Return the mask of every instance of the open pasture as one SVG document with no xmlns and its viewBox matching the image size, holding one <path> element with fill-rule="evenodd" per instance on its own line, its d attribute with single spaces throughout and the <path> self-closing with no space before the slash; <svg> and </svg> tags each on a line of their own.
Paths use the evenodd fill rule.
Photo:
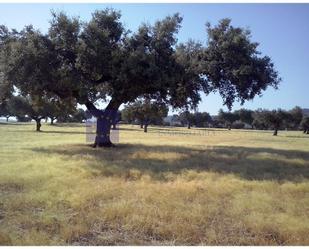
<svg viewBox="0 0 309 249">
<path fill-rule="evenodd" d="M 273 137 L 271 131 L 203 129 L 192 129 L 164 127 L 150 127 L 146 135 L 138 126 L 120 125 L 120 141 L 116 148 L 91 148 L 86 142 L 85 127 L 81 125 L 43 125 L 40 133 L 34 132 L 34 124 L 0 124 L 0 245 L 263 245 L 309 245 L 309 136 L 296 131 L 279 131 L 278 137 Z"/>
</svg>

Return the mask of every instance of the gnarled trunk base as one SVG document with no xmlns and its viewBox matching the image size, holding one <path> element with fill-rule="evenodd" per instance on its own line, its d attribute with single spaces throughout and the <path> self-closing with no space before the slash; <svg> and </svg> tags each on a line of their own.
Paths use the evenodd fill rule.
<svg viewBox="0 0 309 249">
<path fill-rule="evenodd" d="M 115 144 L 114 144 L 109 140 L 104 140 L 104 141 L 96 137 L 96 140 L 93 146 L 94 148 L 97 147 L 116 147 Z"/>
<path fill-rule="evenodd" d="M 114 102 L 113 106 L 111 101 L 104 111 L 102 110 L 97 109 L 91 102 L 87 102 L 86 106 L 90 113 L 97 118 L 96 136 L 95 141 L 93 145 L 93 147 L 115 147 L 110 138 L 111 126 L 116 123 L 115 122 L 118 109 L 120 105 L 120 102 L 119 104 L 115 104 Z"/>
<path fill-rule="evenodd" d="M 112 115 L 109 113 L 105 113 L 105 114 L 97 118 L 97 134 L 95 140 L 94 147 L 112 147 L 114 146 L 110 139 L 111 121 L 110 122 L 111 118 Z"/>
</svg>

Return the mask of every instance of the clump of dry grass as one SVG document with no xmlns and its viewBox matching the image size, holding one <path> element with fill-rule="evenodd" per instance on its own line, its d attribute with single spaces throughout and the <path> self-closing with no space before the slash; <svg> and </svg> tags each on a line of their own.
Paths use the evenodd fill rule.
<svg viewBox="0 0 309 249">
<path fill-rule="evenodd" d="M 44 132 L 37 134 L 32 131 L 33 127 L 29 125 L 0 125 L 0 135 L 2 139 L 0 143 L 0 245 L 7 245 L 199 245 L 308 245 L 309 215 L 309 138 L 295 132 L 282 132 L 275 138 L 268 132 L 213 130 L 201 136 L 194 134 L 184 134 L 184 129 L 176 128 L 177 134 L 169 135 L 173 130 L 162 128 L 152 128 L 147 135 L 136 127 L 126 126 L 120 132 L 120 143 L 117 148 L 95 149 L 85 145 L 84 128 L 79 126 L 43 126 Z M 193 129 L 189 132 L 202 134 L 199 129 Z"/>
</svg>

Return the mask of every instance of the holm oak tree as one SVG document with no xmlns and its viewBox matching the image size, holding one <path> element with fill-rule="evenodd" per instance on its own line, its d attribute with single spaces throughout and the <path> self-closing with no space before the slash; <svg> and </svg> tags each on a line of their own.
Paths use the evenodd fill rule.
<svg viewBox="0 0 309 249">
<path fill-rule="evenodd" d="M 112 146 L 109 135 L 112 123 L 120 105 L 133 102 L 137 99 L 147 96 L 154 101 L 161 102 L 174 108 L 195 108 L 201 99 L 201 91 L 207 94 L 213 91 L 218 91 L 222 97 L 225 105 L 231 108 L 234 101 L 238 100 L 242 103 L 259 95 L 269 86 L 277 87 L 280 79 L 269 56 L 264 56 L 257 50 L 258 44 L 251 41 L 250 32 L 246 29 L 233 27 L 229 19 L 224 19 L 216 26 L 206 25 L 206 31 L 208 35 L 208 41 L 206 47 L 191 40 L 186 43 L 178 44 L 176 36 L 181 26 L 182 18 L 178 13 L 157 21 L 152 25 L 143 23 L 134 34 L 126 30 L 120 20 L 120 12 L 110 9 L 93 12 L 91 19 L 87 22 L 82 22 L 77 18 L 72 18 L 63 13 L 53 13 L 48 33 L 44 34 L 30 26 L 25 27 L 20 33 L 11 32 L 12 39 L 9 57 L 9 68 L 4 71 L 6 80 L 23 92 L 40 95 L 49 93 L 56 94 L 61 98 L 75 98 L 79 104 L 84 104 L 87 108 L 97 119 L 97 135 L 95 141 L 95 146 Z M 98 108 L 95 102 L 99 100 L 106 101 L 107 106 L 103 109 Z"/>
</svg>

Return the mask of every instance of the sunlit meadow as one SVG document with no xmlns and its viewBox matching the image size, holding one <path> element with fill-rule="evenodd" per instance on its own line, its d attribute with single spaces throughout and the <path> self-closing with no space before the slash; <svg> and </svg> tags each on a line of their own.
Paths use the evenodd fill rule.
<svg viewBox="0 0 309 249">
<path fill-rule="evenodd" d="M 62 125 L 52 126 L 43 124 L 42 128 L 43 132 L 34 132 L 34 124 L 1 124 L 0 132 L 0 245 L 309 245 L 309 136 L 296 131 L 279 131 L 278 137 L 273 137 L 270 131 L 203 129 L 168 128 L 150 127 L 148 133 L 144 133 L 138 126 L 120 125 L 120 138 L 116 148 L 92 148 L 86 141 L 85 127 L 81 125 Z"/>
</svg>

